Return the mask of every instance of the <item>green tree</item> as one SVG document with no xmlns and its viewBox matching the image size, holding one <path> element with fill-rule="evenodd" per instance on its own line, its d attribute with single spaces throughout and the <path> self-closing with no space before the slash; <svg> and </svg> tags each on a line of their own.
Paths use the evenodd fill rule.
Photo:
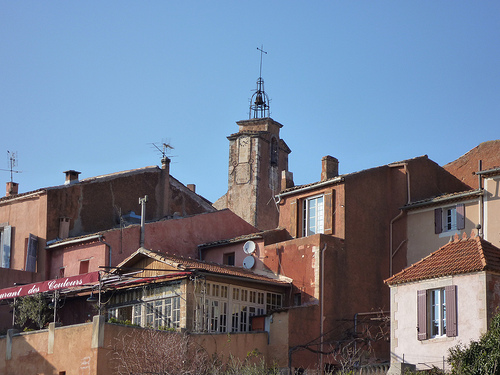
<svg viewBox="0 0 500 375">
<path fill-rule="evenodd" d="M 452 374 L 457 375 L 500 375 L 500 313 L 492 318 L 489 330 L 477 341 L 473 341 L 467 346 L 460 344 L 450 349 L 448 360 L 452 367 Z"/>
<path fill-rule="evenodd" d="M 30 296 L 28 296 L 18 299 L 15 304 L 16 317 L 15 321 L 16 325 L 22 329 L 27 329 L 32 328 L 33 324 L 38 329 L 42 329 L 53 317 L 53 311 L 48 306 L 46 298 L 40 293 Z"/>
</svg>

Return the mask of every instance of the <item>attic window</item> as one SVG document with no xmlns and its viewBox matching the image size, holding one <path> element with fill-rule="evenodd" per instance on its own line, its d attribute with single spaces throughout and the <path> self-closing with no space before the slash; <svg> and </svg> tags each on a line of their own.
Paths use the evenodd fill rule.
<svg viewBox="0 0 500 375">
<path fill-rule="evenodd" d="M 461 230 L 465 228 L 465 204 L 457 204 L 459 205 L 435 209 L 435 233 L 437 234 L 456 231 Z"/>
<path fill-rule="evenodd" d="M 223 254 L 223 264 L 233 266 L 235 265 L 235 252 L 230 252 L 232 253 L 227 253 Z"/>
</svg>

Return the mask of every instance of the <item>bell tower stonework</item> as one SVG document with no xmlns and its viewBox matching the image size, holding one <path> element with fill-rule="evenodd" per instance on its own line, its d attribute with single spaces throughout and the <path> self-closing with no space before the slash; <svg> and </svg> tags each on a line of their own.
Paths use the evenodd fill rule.
<svg viewBox="0 0 500 375">
<path fill-rule="evenodd" d="M 280 192 L 282 171 L 288 172 L 288 155 L 291 151 L 284 141 L 280 137 L 279 132 L 283 125 L 267 117 L 238 121 L 239 131 L 227 137 L 230 142 L 228 181 L 228 192 L 213 205 L 218 209 L 228 208 L 249 223 L 262 230 L 273 229 L 277 227 L 279 217 L 277 208 L 273 197 Z"/>
</svg>

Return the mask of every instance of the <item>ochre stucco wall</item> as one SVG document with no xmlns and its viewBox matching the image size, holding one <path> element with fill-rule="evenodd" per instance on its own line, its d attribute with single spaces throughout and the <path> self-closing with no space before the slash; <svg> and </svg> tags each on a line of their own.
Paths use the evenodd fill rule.
<svg viewBox="0 0 500 375">
<path fill-rule="evenodd" d="M 439 206 L 435 206 L 412 210 L 408 212 L 408 237 L 407 264 L 410 265 L 420 260 L 449 242 L 452 237 L 457 233 L 461 239 L 464 232 L 469 236 L 473 230 L 477 234 L 476 226 L 479 221 L 479 203 L 478 199 L 463 201 L 459 202 L 465 204 L 465 229 L 446 232 L 435 234 L 435 217 L 434 210 Z M 455 206 L 457 202 L 453 202 L 439 207 L 443 207 Z"/>
<path fill-rule="evenodd" d="M 38 237 L 37 271 L 40 273 L 39 280 L 43 279 L 47 262 L 45 249 L 47 224 L 46 216 L 47 212 L 47 196 L 44 191 L 39 192 L 18 197 L 13 197 L 0 202 L 0 223 L 4 223 L 12 226 L 11 263 L 11 268 L 18 270 L 24 270 L 26 261 L 25 256 L 26 247 L 25 243 L 30 233 Z"/>
</svg>

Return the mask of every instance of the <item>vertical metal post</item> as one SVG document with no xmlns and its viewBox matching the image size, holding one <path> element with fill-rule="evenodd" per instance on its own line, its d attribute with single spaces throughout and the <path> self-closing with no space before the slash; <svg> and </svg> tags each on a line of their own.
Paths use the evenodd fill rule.
<svg viewBox="0 0 500 375">
<path fill-rule="evenodd" d="M 54 295 L 54 323 L 56 323 L 57 310 L 58 294 L 58 290 L 55 290 Z"/>
<path fill-rule="evenodd" d="M 141 204 L 141 232 L 140 243 L 140 247 L 143 247 L 144 245 L 144 239 L 145 225 L 146 207 L 146 203 L 148 200 L 148 196 L 146 195 L 145 194 L 144 198 L 139 198 L 139 204 Z"/>
</svg>

